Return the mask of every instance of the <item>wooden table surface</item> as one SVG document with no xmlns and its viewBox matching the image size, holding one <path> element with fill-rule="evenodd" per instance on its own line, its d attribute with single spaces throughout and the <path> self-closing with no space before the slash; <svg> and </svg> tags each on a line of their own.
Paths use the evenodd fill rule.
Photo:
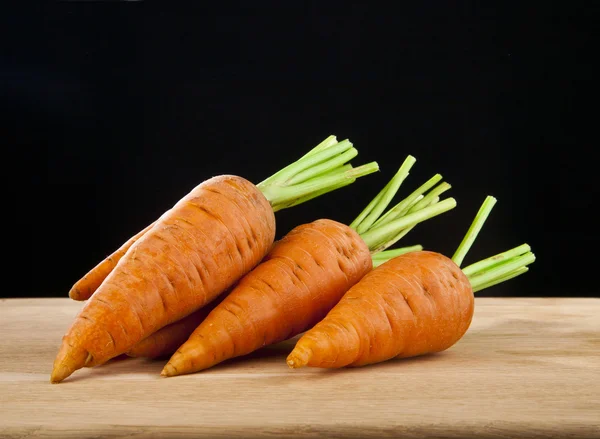
<svg viewBox="0 0 600 439">
<path fill-rule="evenodd" d="M 50 437 L 73 438 L 98 437 L 170 438 L 189 437 L 436 437 L 453 438 L 476 437 L 600 437 L 600 299 L 477 298 L 473 324 L 462 340 L 446 352 L 407 360 L 396 360 L 369 367 L 332 371 L 306 368 L 291 371 L 284 362 L 294 340 L 267 348 L 244 359 L 236 359 L 200 373 L 172 378 L 159 377 L 164 361 L 120 358 L 97 368 L 81 370 L 61 384 L 49 384 L 49 374 L 61 337 L 82 304 L 65 299 L 0 299 L 0 437 Z"/>
</svg>

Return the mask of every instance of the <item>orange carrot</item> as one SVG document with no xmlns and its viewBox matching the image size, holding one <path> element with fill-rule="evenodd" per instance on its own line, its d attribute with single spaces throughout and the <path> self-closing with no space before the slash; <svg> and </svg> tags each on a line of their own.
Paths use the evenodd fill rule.
<svg viewBox="0 0 600 439">
<path fill-rule="evenodd" d="M 378 170 L 376 162 L 354 169 L 349 164 L 342 165 L 357 155 L 357 151 L 348 140 L 338 143 L 334 135 L 327 138 L 298 161 L 275 174 L 258 185 L 258 187 L 270 201 L 275 211 L 294 206 L 333 190 L 340 188 L 353 182 L 355 178 Z M 133 243 L 152 227 L 153 223 L 131 238 L 118 249 L 94 267 L 82 278 L 74 284 L 68 294 L 71 299 L 80 301 L 87 300 L 100 285 Z"/>
<path fill-rule="evenodd" d="M 142 340 L 132 347 L 126 354 L 131 357 L 157 358 L 172 354 L 186 341 L 189 336 L 215 307 L 217 306 L 228 293 L 226 291 L 210 303 L 182 319 L 175 322 L 160 329 Z"/>
<path fill-rule="evenodd" d="M 223 175 L 204 181 L 160 217 L 149 230 L 133 243 L 84 306 L 64 336 L 51 373 L 51 382 L 60 382 L 82 367 L 99 365 L 129 350 L 140 341 L 165 326 L 181 319 L 211 302 L 260 262 L 272 246 L 275 235 L 275 211 L 292 206 L 351 183 L 358 177 L 378 170 L 376 162 L 354 169 L 346 162 L 358 154 L 348 140 L 339 143 L 331 136 L 303 157 L 256 186 L 240 176 Z"/>
<path fill-rule="evenodd" d="M 348 291 L 326 317 L 302 335 L 287 359 L 287 364 L 293 368 L 308 366 L 327 368 L 338 368 L 346 366 L 361 366 L 380 362 L 395 358 L 409 357 L 446 350 L 459 341 L 469 328 L 474 312 L 474 291 L 508 279 L 522 273 L 536 259 L 525 245 L 475 264 L 475 268 L 461 270 L 459 265 L 496 200 L 492 197 L 488 197 L 459 249 L 452 259 L 436 252 L 426 251 L 408 253 L 391 259 L 374 269 Z"/>
<path fill-rule="evenodd" d="M 94 292 L 114 268 L 120 259 L 135 242 L 149 230 L 150 230 L 155 223 L 152 223 L 127 241 L 117 250 L 103 260 L 86 274 L 84 277 L 75 283 L 69 292 L 70 299 L 81 301 L 89 299 Z"/>
<path fill-rule="evenodd" d="M 290 338 L 314 325 L 336 304 L 344 293 L 373 268 L 371 249 L 380 247 L 382 242 L 391 244 L 401 232 L 424 220 L 453 208 L 456 201 L 450 199 L 437 203 L 437 195 L 447 188 L 447 184 L 424 198 L 424 203 L 411 212 L 411 203 L 419 199 L 420 193 L 412 195 L 411 201 L 403 201 L 407 208 L 383 226 L 384 230 L 373 226 L 415 161 L 410 156 L 397 175 L 359 217 L 356 224 L 372 223 L 360 234 L 351 227 L 329 219 L 321 219 L 296 227 L 275 244 L 263 261 L 253 270 L 242 278 L 237 286 L 215 307 L 171 358 L 161 373 L 165 377 L 200 371 L 228 359 L 247 354 L 264 346 Z"/>
</svg>

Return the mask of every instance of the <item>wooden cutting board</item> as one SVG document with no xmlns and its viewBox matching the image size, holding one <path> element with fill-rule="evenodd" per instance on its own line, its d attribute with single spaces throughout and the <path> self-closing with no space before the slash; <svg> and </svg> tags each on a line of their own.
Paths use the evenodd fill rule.
<svg viewBox="0 0 600 439">
<path fill-rule="evenodd" d="M 72 438 L 101 437 L 169 438 L 198 437 L 406 437 L 411 438 L 434 437 L 454 438 L 475 437 L 600 437 L 600 299 L 477 298 L 473 324 L 462 340 L 446 352 L 407 360 L 397 360 L 363 368 L 339 370 L 289 369 L 284 361 L 295 340 L 268 347 L 246 358 L 234 360 L 197 374 L 164 379 L 158 375 L 165 361 L 118 359 L 97 368 L 81 370 L 61 384 L 49 384 L 49 373 L 62 336 L 82 304 L 65 299 L 0 299 L 0 437 L 49 437 Z"/>
</svg>

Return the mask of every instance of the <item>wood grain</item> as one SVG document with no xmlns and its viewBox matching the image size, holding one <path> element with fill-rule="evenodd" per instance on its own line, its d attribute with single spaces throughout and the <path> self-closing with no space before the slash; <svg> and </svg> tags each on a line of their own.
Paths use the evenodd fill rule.
<svg viewBox="0 0 600 439">
<path fill-rule="evenodd" d="M 106 365 L 77 372 L 58 386 L 49 383 L 49 372 L 63 333 L 82 304 L 65 299 L 0 299 L 0 437 L 59 438 L 106 437 L 110 438 L 291 437 L 371 437 L 438 438 L 600 437 L 600 299 L 477 298 L 474 321 L 464 338 L 446 352 L 414 359 L 392 361 L 363 368 L 334 371 L 311 369 L 290 370 L 284 361 L 295 340 L 288 341 L 197 374 L 171 378 L 158 377 L 165 360 L 116 359 Z"/>
</svg>

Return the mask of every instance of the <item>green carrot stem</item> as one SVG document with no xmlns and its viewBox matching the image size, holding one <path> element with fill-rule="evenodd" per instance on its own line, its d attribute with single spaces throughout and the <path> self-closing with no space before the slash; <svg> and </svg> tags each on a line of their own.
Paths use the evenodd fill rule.
<svg viewBox="0 0 600 439">
<path fill-rule="evenodd" d="M 379 243 L 385 242 L 394 237 L 403 229 L 417 224 L 452 209 L 456 206 L 456 201 L 452 198 L 448 198 L 436 204 L 394 220 L 381 226 L 372 228 L 360 235 L 372 251 Z"/>
<path fill-rule="evenodd" d="M 373 266 L 374 268 L 386 262 L 391 259 L 406 253 L 418 251 L 422 251 L 423 247 L 420 245 L 412 245 L 414 246 L 409 246 L 391 250 L 386 250 L 372 255 Z"/>
<path fill-rule="evenodd" d="M 414 157 L 409 155 L 405 160 L 395 175 L 388 183 L 349 226 L 356 230 L 359 234 L 369 229 L 387 207 L 397 192 L 400 186 L 409 174 L 409 171 L 416 161 Z"/>
<path fill-rule="evenodd" d="M 439 203 L 439 195 L 450 188 L 449 183 L 443 183 L 426 195 L 423 194 L 430 189 L 441 179 L 441 175 L 437 174 L 403 200 L 384 213 L 409 173 L 416 160 L 413 156 L 409 155 L 392 178 L 349 225 L 360 235 L 368 246 L 372 255 L 388 248 L 402 238 L 419 223 L 452 209 L 456 206 L 456 201 L 452 198 Z"/>
<path fill-rule="evenodd" d="M 395 216 L 403 214 L 406 212 L 425 197 L 422 195 L 420 195 L 412 201 L 407 205 L 406 209 L 404 209 L 396 215 L 389 215 L 388 217 L 391 221 Z M 382 224 L 382 221 L 377 224 L 378 226 Z M 390 213 L 389 210 L 388 213 Z"/>
<path fill-rule="evenodd" d="M 317 164 L 296 174 L 288 180 L 288 184 L 296 184 L 304 182 L 312 178 L 319 176 L 324 173 L 329 173 L 332 168 L 334 169 L 338 166 L 342 166 L 349 161 L 358 155 L 358 151 L 353 147 L 337 156 L 330 159 L 319 164 Z"/>
<path fill-rule="evenodd" d="M 272 205 L 275 212 L 292 205 L 296 205 L 320 195 L 350 184 L 354 182 L 357 178 L 373 173 L 379 170 L 378 164 L 375 161 L 367 164 L 338 173 L 328 175 L 314 179 L 289 187 L 280 187 L 273 190 L 266 188 L 263 192 Z"/>
<path fill-rule="evenodd" d="M 445 192 L 451 188 L 451 184 L 443 182 L 436 187 L 418 201 L 409 207 L 408 213 L 413 213 L 438 201 L 434 201 L 439 199 L 439 195 Z"/>
<path fill-rule="evenodd" d="M 280 210 L 298 205 L 331 191 L 339 189 L 352 183 L 356 180 L 354 179 L 342 179 L 339 184 L 330 186 L 322 190 L 312 192 L 308 195 L 297 199 L 290 202 L 289 204 L 281 205 L 278 210 Z M 349 163 L 333 170 L 320 175 L 320 177 L 340 176 L 349 170 L 355 170 L 361 168 L 353 168 Z"/>
<path fill-rule="evenodd" d="M 373 225 L 373 227 L 378 227 L 390 222 L 406 213 L 410 207 L 414 206 L 417 202 L 423 198 L 423 194 L 437 184 L 442 178 L 441 174 L 436 174 L 407 197 L 392 208 L 378 219 Z"/>
<path fill-rule="evenodd" d="M 479 210 L 475 218 L 459 246 L 451 259 L 460 267 L 465 257 L 490 213 L 497 200 L 491 196 L 487 196 Z"/>
<path fill-rule="evenodd" d="M 256 185 L 269 201 L 275 212 L 279 210 L 294 206 L 326 193 L 353 183 L 357 178 L 370 174 L 379 170 L 378 164 L 373 162 L 354 168 L 347 162 L 359 154 L 348 139 L 338 143 L 335 136 L 330 136 L 299 159 Z"/>
<path fill-rule="evenodd" d="M 466 276 L 473 276 L 500 264 L 517 256 L 520 256 L 532 250 L 528 244 L 523 244 L 519 246 L 491 257 L 489 257 L 478 262 L 472 264 L 462 269 Z"/>
<path fill-rule="evenodd" d="M 492 280 L 486 283 L 481 284 L 478 286 L 472 288 L 473 292 L 475 293 L 482 290 L 516 277 L 529 271 L 529 267 L 525 266 L 517 269 L 511 272 L 506 275 Z"/>
<path fill-rule="evenodd" d="M 353 145 L 347 139 L 341 142 L 337 142 L 335 136 L 330 136 L 299 159 L 283 168 L 257 185 L 266 186 L 272 184 L 280 184 L 287 183 L 288 179 L 301 172 L 313 165 L 318 164 L 331 157 L 344 152 L 353 148 Z"/>
<path fill-rule="evenodd" d="M 307 170 L 326 161 L 350 150 L 355 149 L 350 141 L 347 139 L 334 145 L 329 146 L 319 151 L 304 157 L 289 165 L 282 169 L 278 176 L 277 180 L 287 184 L 294 177 L 302 172 Z"/>
<path fill-rule="evenodd" d="M 391 249 L 383 251 L 378 253 L 372 254 L 372 259 L 383 260 L 387 260 L 406 253 L 417 251 L 422 251 L 423 249 L 422 245 L 411 245 L 413 246 L 408 246 L 395 249 Z"/>
<path fill-rule="evenodd" d="M 303 156 L 302 155 L 301 159 L 307 157 L 323 150 L 324 149 L 328 148 L 338 143 L 337 139 L 335 135 L 330 135 L 319 144 Z"/>
<path fill-rule="evenodd" d="M 492 268 L 468 277 L 473 289 L 481 290 L 484 285 L 490 284 L 490 285 L 499 283 L 498 280 L 525 266 L 529 265 L 535 261 L 535 256 L 532 252 L 528 252 L 522 255 L 514 257 L 497 265 Z"/>
<path fill-rule="evenodd" d="M 397 235 L 391 237 L 373 247 L 371 251 L 373 253 L 377 253 L 381 252 L 395 244 L 398 241 L 415 228 L 418 224 L 413 225 L 400 230 Z M 434 199 L 429 201 L 429 205 L 433 205 L 439 202 L 439 197 L 435 197 Z M 418 210 L 411 211 L 409 208 L 409 213 L 413 213 Z M 426 205 L 421 208 L 428 207 Z"/>
</svg>

